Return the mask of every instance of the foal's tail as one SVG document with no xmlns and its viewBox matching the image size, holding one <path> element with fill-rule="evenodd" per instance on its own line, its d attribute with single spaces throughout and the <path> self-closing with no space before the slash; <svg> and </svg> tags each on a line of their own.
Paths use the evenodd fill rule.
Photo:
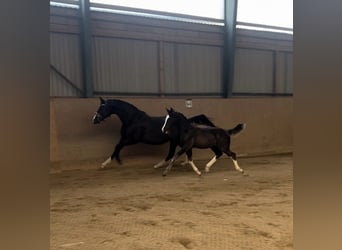
<svg viewBox="0 0 342 250">
<path fill-rule="evenodd" d="M 230 136 L 235 135 L 239 133 L 246 128 L 246 124 L 245 123 L 241 123 L 239 124 L 233 128 L 232 129 L 228 129 L 227 132 Z"/>
</svg>

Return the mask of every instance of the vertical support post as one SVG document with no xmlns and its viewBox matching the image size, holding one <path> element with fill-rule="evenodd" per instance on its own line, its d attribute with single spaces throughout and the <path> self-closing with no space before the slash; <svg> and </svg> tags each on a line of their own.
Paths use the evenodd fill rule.
<svg viewBox="0 0 342 250">
<path fill-rule="evenodd" d="M 93 97 L 93 83 L 92 64 L 91 51 L 92 53 L 91 42 L 90 17 L 90 4 L 89 0 L 80 0 L 81 20 L 81 33 L 80 40 L 81 46 L 82 68 L 82 73 L 84 85 L 84 97 Z"/>
<path fill-rule="evenodd" d="M 232 96 L 233 85 L 234 77 L 234 73 L 235 51 L 235 38 L 236 28 L 237 6 L 237 0 L 225 0 L 224 19 L 224 28 L 225 28 L 224 32 L 223 65 L 223 76 L 224 94 L 227 99 Z"/>
</svg>

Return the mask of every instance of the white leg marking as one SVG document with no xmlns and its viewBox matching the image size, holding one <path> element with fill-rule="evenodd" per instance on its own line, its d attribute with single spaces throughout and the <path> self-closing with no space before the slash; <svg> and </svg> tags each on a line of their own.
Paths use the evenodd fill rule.
<svg viewBox="0 0 342 250">
<path fill-rule="evenodd" d="M 189 163 L 195 172 L 199 175 L 201 175 L 201 173 L 193 162 L 194 161 L 189 161 Z"/>
<path fill-rule="evenodd" d="M 233 162 L 236 170 L 242 172 L 244 172 L 244 170 L 240 168 L 236 160 L 232 159 Z"/>
<path fill-rule="evenodd" d="M 165 119 L 164 123 L 162 127 L 162 131 L 164 134 L 164 129 L 168 119 L 169 119 L 169 115 L 168 114 L 165 118 Z"/>
<path fill-rule="evenodd" d="M 164 169 L 166 170 L 164 170 L 162 175 L 165 176 L 166 176 L 166 175 L 171 169 L 175 160 L 175 156 L 174 156 L 169 163 L 169 165 Z"/>
<path fill-rule="evenodd" d="M 105 168 L 105 166 L 111 162 L 111 157 L 108 158 L 108 159 L 101 164 L 101 168 Z"/>
<path fill-rule="evenodd" d="M 96 115 L 94 115 L 92 120 L 94 121 L 96 117 L 97 113 L 94 114 Z"/>
<path fill-rule="evenodd" d="M 188 157 L 186 155 L 186 160 L 180 164 L 182 165 L 183 166 L 184 166 L 189 163 Z"/>
<path fill-rule="evenodd" d="M 162 167 L 166 162 L 167 161 L 163 160 L 153 166 L 155 169 L 158 168 Z"/>
<path fill-rule="evenodd" d="M 206 164 L 205 171 L 208 172 L 210 171 L 210 168 L 216 161 L 217 160 L 216 155 Z"/>
</svg>

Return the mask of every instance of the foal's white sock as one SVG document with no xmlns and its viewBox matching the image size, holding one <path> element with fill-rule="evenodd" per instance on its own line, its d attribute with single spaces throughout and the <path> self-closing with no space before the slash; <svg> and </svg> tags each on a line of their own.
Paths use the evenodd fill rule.
<svg viewBox="0 0 342 250">
<path fill-rule="evenodd" d="M 217 160 L 216 155 L 206 164 L 205 171 L 208 172 L 210 171 L 210 168 L 216 161 Z"/>
<path fill-rule="evenodd" d="M 201 175 L 201 173 L 193 162 L 194 161 L 189 161 L 189 163 L 192 167 L 195 172 L 199 175 Z"/>
<path fill-rule="evenodd" d="M 240 168 L 236 160 L 232 159 L 233 162 L 236 170 L 242 172 L 244 172 L 244 170 Z"/>
<path fill-rule="evenodd" d="M 104 167 L 112 161 L 110 156 L 108 159 L 101 164 L 101 168 L 106 168 Z"/>
</svg>

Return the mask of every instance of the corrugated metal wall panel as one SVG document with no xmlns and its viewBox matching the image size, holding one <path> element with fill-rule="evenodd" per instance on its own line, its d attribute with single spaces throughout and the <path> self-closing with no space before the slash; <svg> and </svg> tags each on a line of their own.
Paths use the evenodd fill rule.
<svg viewBox="0 0 342 250">
<path fill-rule="evenodd" d="M 163 89 L 164 93 L 176 93 L 180 91 L 180 88 L 177 75 L 178 75 L 177 70 L 177 63 L 179 59 L 177 58 L 176 47 L 175 49 L 176 45 L 175 43 L 164 43 L 163 51 L 164 63 L 164 84 Z"/>
<path fill-rule="evenodd" d="M 54 67 L 68 79 L 77 87 L 82 90 L 83 88 L 82 84 L 81 63 L 80 52 L 79 37 L 78 35 L 58 33 L 50 33 L 50 64 Z M 81 94 L 76 91 L 71 85 L 55 72 L 50 73 L 50 92 L 51 96 L 78 96 Z M 52 71 L 54 69 L 49 69 Z"/>
<path fill-rule="evenodd" d="M 293 86 L 292 79 L 292 53 L 286 52 L 278 52 L 280 53 L 277 53 L 276 68 L 277 66 L 276 73 L 276 85 L 275 92 L 279 94 L 288 94 L 292 93 L 292 84 Z"/>
<path fill-rule="evenodd" d="M 95 12 L 91 15 L 92 33 L 92 58 L 94 82 L 94 91 L 100 93 L 114 94 L 169 95 L 195 94 L 202 95 L 223 95 L 222 63 L 223 27 L 153 19 L 109 13 Z M 233 93 L 248 93 L 291 94 L 293 89 L 292 70 L 292 35 L 237 29 L 236 37 L 235 75 L 234 80 Z M 50 56 L 51 64 L 64 76 L 71 81 L 72 85 L 52 69 L 50 75 L 50 96 L 81 96 L 83 87 L 81 67 L 79 32 L 79 21 L 80 11 L 67 8 L 51 7 L 50 30 Z"/>
<path fill-rule="evenodd" d="M 286 79 L 286 54 L 283 52 L 279 52 L 277 53 L 276 62 L 276 75 L 275 92 L 278 93 L 285 93 Z"/>
<path fill-rule="evenodd" d="M 274 57 L 272 51 L 262 50 L 245 49 L 237 48 L 235 56 L 235 67 L 234 80 L 233 93 L 273 93 L 273 73 Z"/>
<path fill-rule="evenodd" d="M 293 53 L 286 53 L 286 72 L 286 90 L 285 88 L 286 93 L 293 93 Z"/>
<path fill-rule="evenodd" d="M 158 42 L 112 38 L 96 37 L 93 40 L 93 58 L 94 66 L 93 70 L 94 76 L 94 92 L 125 93 L 158 93 L 159 86 L 158 83 L 159 78 L 158 65 Z"/>
<path fill-rule="evenodd" d="M 50 96 L 70 97 L 73 97 L 77 96 L 77 97 L 81 96 L 81 93 L 75 89 L 73 88 L 57 74 L 52 70 L 50 70 Z"/>
<path fill-rule="evenodd" d="M 164 48 L 165 76 L 165 93 L 168 94 L 196 93 L 203 94 L 215 94 L 220 95 L 222 91 L 222 72 L 221 68 L 222 62 L 222 48 L 214 46 L 190 45 L 185 44 L 165 43 Z"/>
</svg>

